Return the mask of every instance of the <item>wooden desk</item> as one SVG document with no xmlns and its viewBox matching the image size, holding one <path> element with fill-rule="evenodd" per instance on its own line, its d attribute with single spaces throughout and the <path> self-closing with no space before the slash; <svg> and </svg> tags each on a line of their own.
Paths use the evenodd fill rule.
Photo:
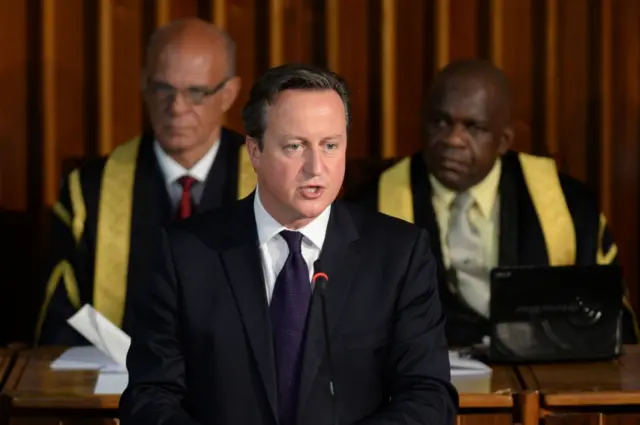
<svg viewBox="0 0 640 425">
<path fill-rule="evenodd" d="M 17 350 L 13 350 L 15 349 L 0 348 L 0 391 L 4 387 L 5 381 L 11 369 L 13 359 Z M 6 424 L 8 420 L 8 406 L 5 400 L 0 397 L 0 425 Z"/>
<path fill-rule="evenodd" d="M 113 422 L 117 416 L 119 396 L 113 395 L 93 395 L 97 375 L 94 371 L 51 371 L 50 364 L 64 349 L 43 348 L 20 353 L 8 378 L 2 395 L 10 409 L 10 424 L 67 424 L 97 422 Z M 491 377 L 481 378 L 456 378 L 452 381 L 460 393 L 460 413 L 458 421 L 459 425 L 509 425 L 520 420 L 518 394 L 522 390 L 514 368 L 496 366 Z"/>
<path fill-rule="evenodd" d="M 526 420 L 521 417 L 518 407 L 522 404 L 519 399 L 522 388 L 519 382 L 516 372 L 513 368 L 505 366 L 494 366 L 491 377 L 454 377 L 452 381 L 460 395 L 460 405 L 458 425 L 484 424 L 505 425 Z"/>
<path fill-rule="evenodd" d="M 9 349 L 0 349 L 0 391 L 2 388 L 3 383 L 4 385 L 5 378 L 9 371 L 14 353 L 14 351 Z"/>
<path fill-rule="evenodd" d="M 626 346 L 624 355 L 618 360 L 610 362 L 525 366 L 519 367 L 519 372 L 526 388 L 539 391 L 541 404 L 540 417 L 547 424 L 583 423 L 606 424 L 640 423 L 640 346 Z"/>
<path fill-rule="evenodd" d="M 97 372 L 89 371 L 50 371 L 50 363 L 65 350 L 59 348 L 43 348 L 20 352 L 7 380 L 2 395 L 10 410 L 10 424 L 44 424 L 101 423 L 105 422 L 112 423 L 117 415 L 119 396 L 93 395 L 94 389 L 97 378 Z"/>
</svg>

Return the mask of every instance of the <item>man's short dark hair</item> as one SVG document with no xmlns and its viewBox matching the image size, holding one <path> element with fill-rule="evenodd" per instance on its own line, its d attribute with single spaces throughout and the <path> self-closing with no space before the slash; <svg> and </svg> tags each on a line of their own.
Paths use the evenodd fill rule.
<svg viewBox="0 0 640 425">
<path fill-rule="evenodd" d="M 345 109 L 347 128 L 350 124 L 349 96 L 347 84 L 342 77 L 335 73 L 325 69 L 310 65 L 296 64 L 286 64 L 277 67 L 271 68 L 259 77 L 252 87 L 248 100 L 243 109 L 242 114 L 244 129 L 246 135 L 256 140 L 260 148 L 264 147 L 262 139 L 265 132 L 267 107 L 274 102 L 278 94 L 286 90 L 333 90 L 339 95 L 343 102 Z"/>
<path fill-rule="evenodd" d="M 446 82 L 458 79 L 480 81 L 484 86 L 489 85 L 495 88 L 499 96 L 498 102 L 501 107 L 506 120 L 509 121 L 511 112 L 511 92 L 508 79 L 503 71 L 488 60 L 473 58 L 467 59 L 460 59 L 453 61 L 448 64 L 438 72 L 428 90 L 426 98 L 428 103 L 433 101 L 433 97 L 441 96 L 446 86 Z M 428 107 L 424 109 L 428 112 Z"/>
</svg>

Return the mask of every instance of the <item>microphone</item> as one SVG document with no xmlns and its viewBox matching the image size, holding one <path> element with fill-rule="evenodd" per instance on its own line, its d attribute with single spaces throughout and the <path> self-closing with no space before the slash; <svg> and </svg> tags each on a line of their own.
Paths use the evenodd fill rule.
<svg viewBox="0 0 640 425">
<path fill-rule="evenodd" d="M 320 296 L 322 315 L 326 354 L 329 378 L 329 389 L 331 397 L 333 421 L 334 425 L 338 424 L 337 407 L 334 374 L 329 336 L 327 317 L 325 296 L 326 286 L 329 279 L 327 274 L 323 272 L 320 261 L 319 260 L 314 263 L 314 274 L 312 280 L 314 284 L 315 291 L 318 291 Z"/>
</svg>

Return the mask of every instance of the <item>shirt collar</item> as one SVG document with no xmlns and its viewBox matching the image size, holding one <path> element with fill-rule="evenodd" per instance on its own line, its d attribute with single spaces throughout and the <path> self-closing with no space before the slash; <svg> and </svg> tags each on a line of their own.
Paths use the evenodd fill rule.
<svg viewBox="0 0 640 425">
<path fill-rule="evenodd" d="M 468 190 L 476 203 L 482 215 L 488 219 L 491 215 L 498 193 L 501 174 L 501 159 L 498 158 L 488 175 L 480 182 Z M 456 192 L 446 187 L 441 183 L 430 173 L 429 177 L 434 197 L 438 199 L 446 205 L 450 206 L 456 196 Z"/>
<path fill-rule="evenodd" d="M 154 143 L 154 151 L 160 167 L 165 179 L 166 184 L 171 184 L 183 176 L 188 175 L 196 179 L 201 182 L 205 181 L 217 155 L 221 141 L 217 141 L 197 163 L 190 169 L 185 168 L 177 162 L 162 149 L 157 139 Z"/>
<path fill-rule="evenodd" d="M 282 231 L 287 229 L 273 218 L 265 209 L 260 199 L 258 187 L 256 187 L 254 197 L 254 212 L 256 220 L 259 242 L 262 245 L 268 242 Z M 305 226 L 297 230 L 303 234 L 304 238 L 318 249 L 322 249 L 326 234 L 330 215 L 331 205 L 329 205 L 321 214 Z"/>
</svg>

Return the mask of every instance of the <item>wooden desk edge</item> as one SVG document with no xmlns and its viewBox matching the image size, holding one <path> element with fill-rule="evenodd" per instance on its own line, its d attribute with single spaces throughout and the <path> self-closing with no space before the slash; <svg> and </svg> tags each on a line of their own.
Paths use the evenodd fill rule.
<svg viewBox="0 0 640 425">
<path fill-rule="evenodd" d="M 459 400 L 459 407 L 468 409 L 483 408 L 510 408 L 514 407 L 514 399 L 512 393 L 504 394 L 498 394 L 494 393 L 486 394 L 467 394 L 461 393 Z"/>
<path fill-rule="evenodd" d="M 503 389 L 488 393 L 469 393 L 459 392 L 459 407 L 463 409 L 478 409 L 514 408 L 516 407 L 515 398 L 521 393 L 527 391 L 522 389 L 516 368 L 511 366 L 499 366 L 502 370 L 501 375 L 506 373 L 503 384 Z"/>
<path fill-rule="evenodd" d="M 9 373 L 2 393 L 11 399 L 11 406 L 18 408 L 50 408 L 60 407 L 77 409 L 96 408 L 103 408 L 114 409 L 118 407 L 120 397 L 116 395 L 97 395 L 89 397 L 71 394 L 67 395 L 26 394 L 16 390 L 32 356 L 38 350 L 33 349 L 20 351 L 13 367 Z M 511 408 L 515 406 L 513 392 L 502 392 L 498 393 L 461 393 L 459 406 L 466 409 L 499 408 Z"/>
<path fill-rule="evenodd" d="M 10 372 L 9 368 L 13 359 L 14 353 L 8 350 L 4 351 L 0 355 L 0 384 L 4 379 L 5 375 L 6 375 Z"/>
<path fill-rule="evenodd" d="M 15 389 L 17 386 L 22 376 L 30 358 L 31 351 L 16 352 L 17 357 L 13 366 L 13 367 L 9 373 L 7 379 L 3 388 L 2 389 L 2 393 L 5 394 Z"/>
<path fill-rule="evenodd" d="M 550 407 L 590 406 L 640 405 L 640 395 L 636 392 L 610 391 L 591 392 L 587 391 L 573 391 L 553 392 L 540 387 L 532 368 L 527 365 L 523 366 L 519 366 L 517 370 L 525 387 L 540 393 L 540 401 L 542 405 Z"/>
<path fill-rule="evenodd" d="M 36 353 L 38 349 L 31 349 L 22 351 L 18 353 L 15 363 L 7 378 L 7 379 L 1 394 L 10 400 L 10 405 L 15 408 L 27 409 L 40 408 L 56 408 L 76 410 L 101 408 L 104 409 L 117 409 L 119 405 L 120 395 L 91 395 L 91 396 L 72 394 L 64 395 L 31 394 L 16 390 L 31 359 L 32 354 Z"/>
<path fill-rule="evenodd" d="M 87 396 L 70 394 L 68 395 L 53 395 L 32 394 L 16 393 L 10 391 L 3 393 L 11 399 L 11 404 L 13 408 L 26 409 L 54 409 L 75 410 L 98 409 L 118 409 L 120 396 L 116 395 L 99 395 Z"/>
<path fill-rule="evenodd" d="M 0 394 L 6 386 L 9 377 L 13 369 L 12 367 L 14 360 L 19 353 L 20 349 L 8 348 L 0 349 Z"/>
<path fill-rule="evenodd" d="M 3 389 L 3 392 L 9 392 L 16 389 L 28 364 L 31 359 L 32 355 L 36 354 L 44 348 L 36 348 L 30 347 L 28 348 L 14 349 L 15 362 L 8 376 Z M 58 351 L 63 352 L 65 348 L 59 347 L 54 347 L 52 348 L 48 347 L 44 350 L 50 350 L 54 352 Z"/>
<path fill-rule="evenodd" d="M 543 405 L 551 407 L 584 406 L 609 406 L 636 405 L 640 405 L 640 396 L 637 392 L 629 393 L 618 391 L 588 392 L 580 392 L 546 393 L 541 390 L 541 400 Z"/>
</svg>

